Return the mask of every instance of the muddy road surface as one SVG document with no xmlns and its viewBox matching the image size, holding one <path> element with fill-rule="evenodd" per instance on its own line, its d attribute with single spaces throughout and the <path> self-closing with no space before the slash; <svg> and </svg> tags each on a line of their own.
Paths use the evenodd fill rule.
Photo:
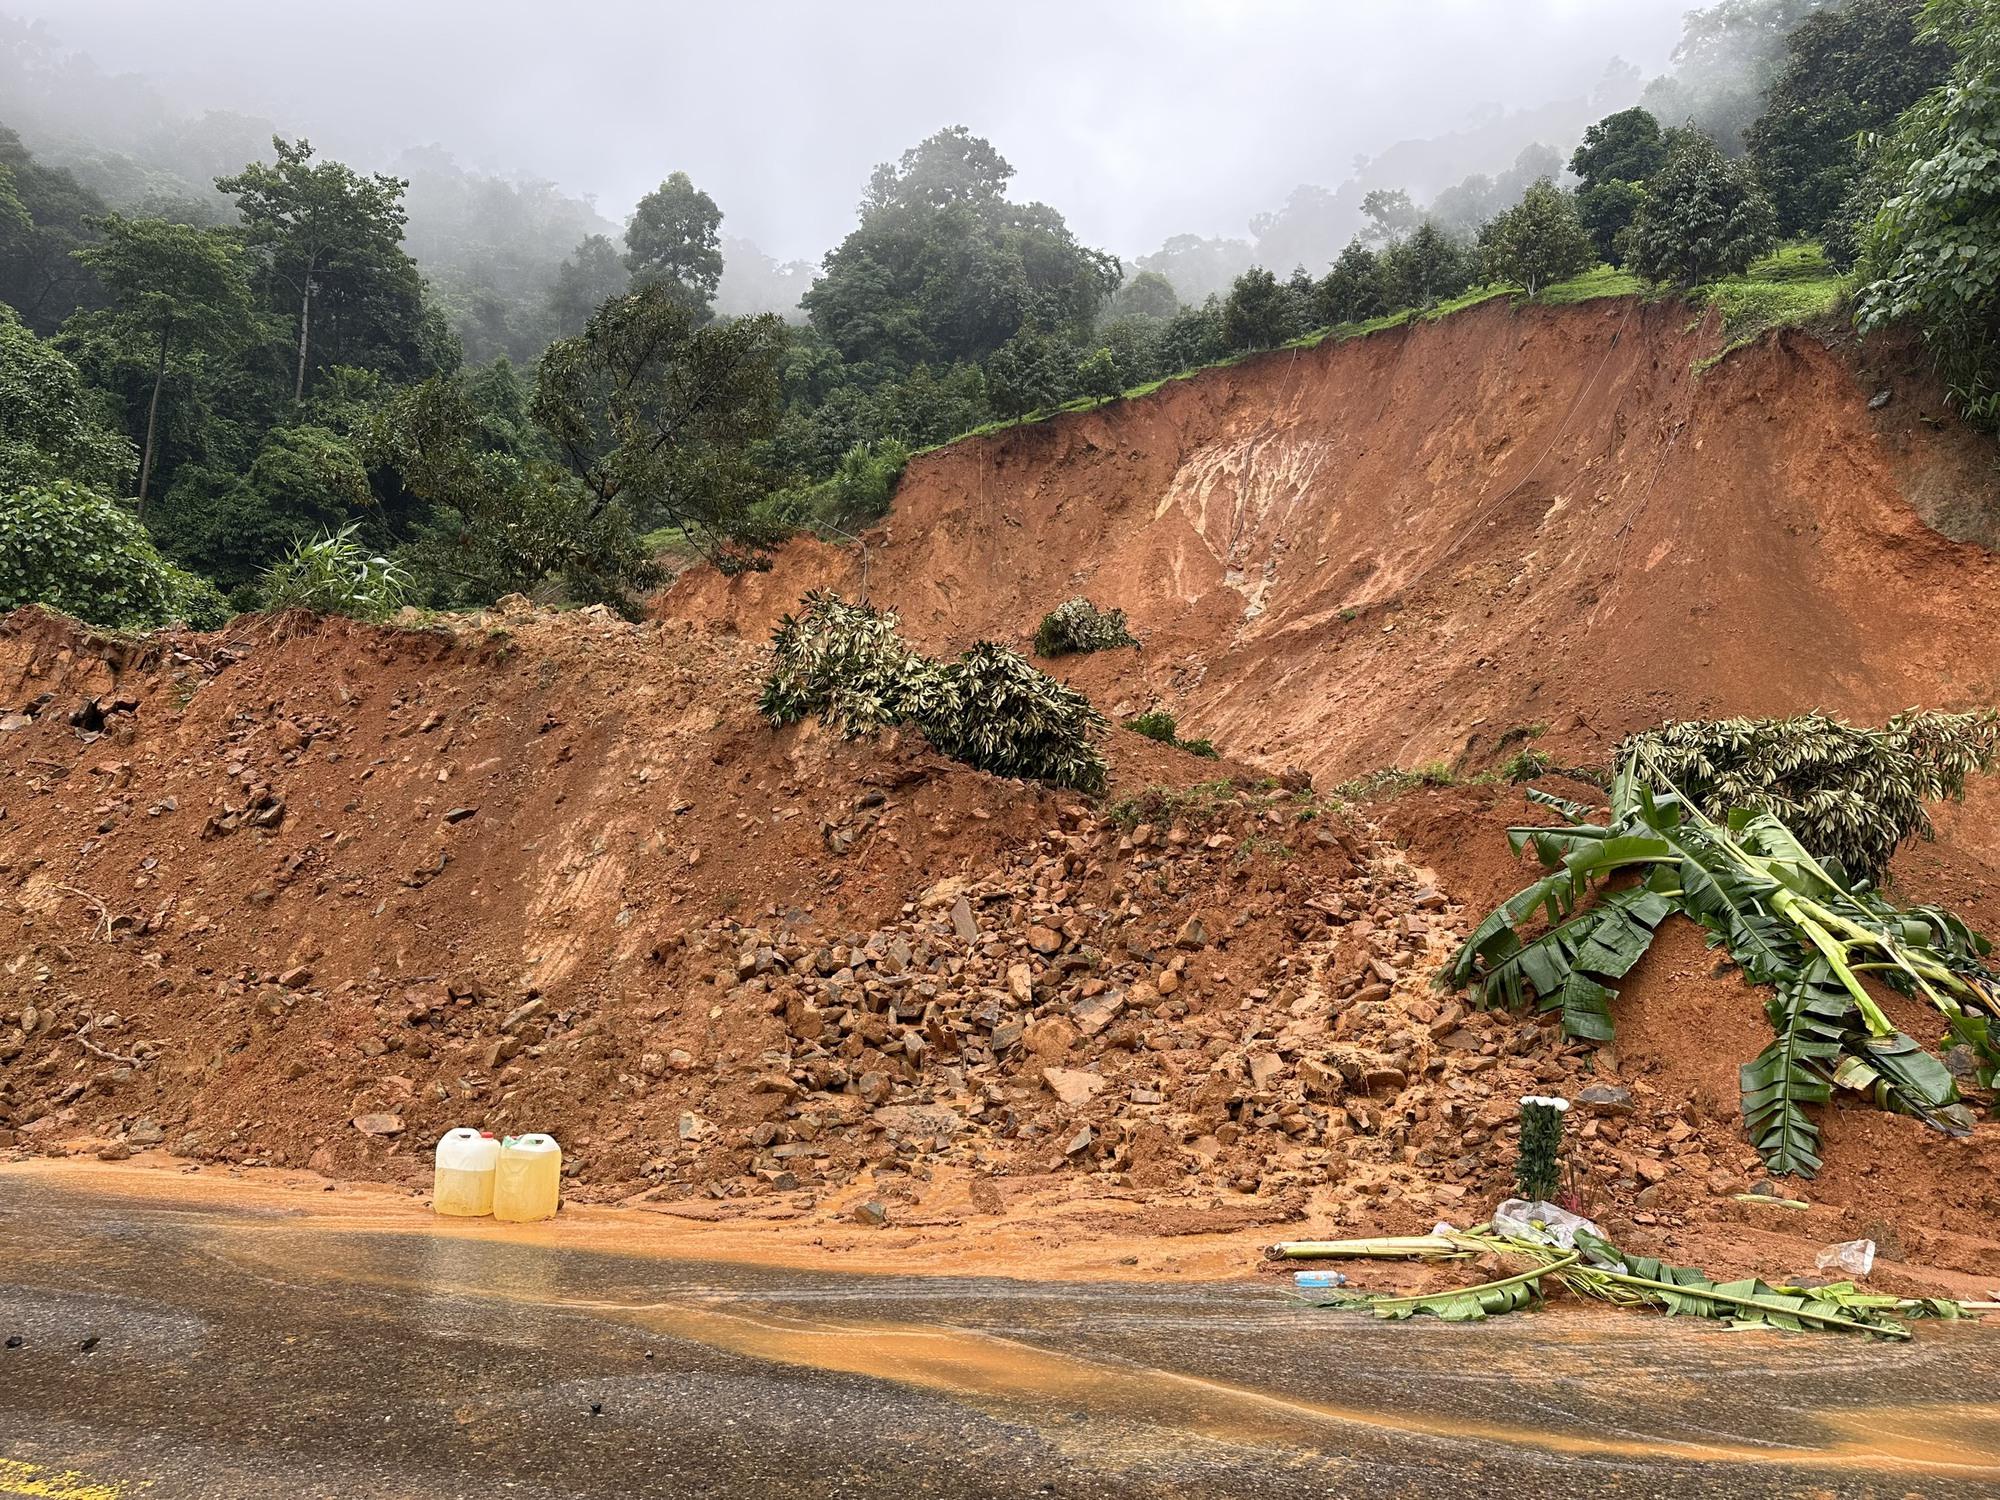
<svg viewBox="0 0 2000 1500">
<path fill-rule="evenodd" d="M 1224 1283 L 1063 1285 L 966 1278 L 837 1275 L 567 1248 L 556 1225 L 540 1239 L 346 1228 L 266 1205 L 163 1200 L 0 1177 L 0 1494 L 74 1500 L 294 1497 L 1250 1496 L 1418 1496 L 1473 1486 L 1487 1493 L 1970 1496 L 2000 1492 L 2000 1338 L 1992 1328 L 1928 1329 L 1909 1345 L 1731 1331 L 1629 1315 L 1552 1312 L 1477 1325 L 1394 1324 L 1300 1307 L 1266 1284 Z"/>
</svg>

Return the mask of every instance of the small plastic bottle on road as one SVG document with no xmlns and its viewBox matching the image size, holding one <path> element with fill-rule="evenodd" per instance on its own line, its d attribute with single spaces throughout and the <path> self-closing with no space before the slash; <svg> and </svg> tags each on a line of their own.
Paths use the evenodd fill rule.
<svg viewBox="0 0 2000 1500">
<path fill-rule="evenodd" d="M 493 1212 L 496 1169 L 501 1144 L 491 1136 L 470 1128 L 457 1128 L 447 1132 L 438 1143 L 435 1154 L 433 1209 L 438 1215 L 471 1217 L 486 1216 Z"/>
<path fill-rule="evenodd" d="M 545 1134 L 531 1134 L 519 1137 L 509 1137 L 501 1142 L 494 1182 L 493 1215 L 497 1220 L 521 1222 L 545 1219 L 556 1215 L 560 1195 L 561 1151 L 553 1138 Z"/>
</svg>

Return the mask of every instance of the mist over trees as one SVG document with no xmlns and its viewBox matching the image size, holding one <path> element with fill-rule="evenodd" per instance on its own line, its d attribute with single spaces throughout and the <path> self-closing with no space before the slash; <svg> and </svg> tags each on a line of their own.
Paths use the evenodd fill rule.
<svg viewBox="0 0 2000 1500">
<path fill-rule="evenodd" d="M 933 131 L 859 181 L 853 221 L 819 264 L 780 262 L 727 231 L 733 206 L 666 149 L 624 224 L 547 180 L 467 169 L 438 146 L 355 160 L 241 113 L 179 113 L 141 80 L 108 78 L 34 28 L 1 24 L 0 235 L 0 609 L 35 597 L 121 627 L 306 601 L 379 617 L 403 603 L 458 608 L 512 592 L 636 611 L 666 548 L 749 569 L 790 529 L 846 536 L 883 514 L 910 454 L 988 425 L 1113 400 L 1212 362 L 1509 295 L 1539 298 L 1580 276 L 1701 296 L 1793 235 L 1792 262 L 1850 265 L 1862 325 L 1908 324 L 1924 339 L 1963 414 L 2000 428 L 2000 19 L 1975 0 L 1725 0 L 1690 16 L 1671 74 L 1650 83 L 1614 62 L 1590 99 L 1481 115 L 1475 127 L 1391 145 L 1327 188 L 1305 183 L 1234 237 L 1183 233 L 1130 260 L 1087 242 L 1058 207 L 1024 198 L 1001 146 L 959 123 Z"/>
</svg>

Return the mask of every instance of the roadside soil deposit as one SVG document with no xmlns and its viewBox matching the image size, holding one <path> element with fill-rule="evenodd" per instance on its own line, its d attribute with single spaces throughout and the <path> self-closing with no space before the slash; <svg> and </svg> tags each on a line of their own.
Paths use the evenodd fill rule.
<svg viewBox="0 0 2000 1500">
<path fill-rule="evenodd" d="M 1613 1047 L 1567 1045 L 1546 1021 L 1473 1012 L 1429 981 L 1473 921 L 1528 879 L 1502 834 L 1530 811 L 1510 786 L 1454 786 L 1344 806 L 1330 791 L 1343 777 L 1439 759 L 1476 773 L 1533 740 L 1560 765 L 1599 763 L 1624 732 L 1666 718 L 1821 708 L 1853 718 L 2000 702 L 1991 453 L 1951 427 L 1900 356 L 1776 334 L 1695 374 L 1716 340 L 1677 308 L 1616 301 L 1555 310 L 1487 306 L 1389 335 L 1257 359 L 1103 408 L 919 458 L 864 551 L 794 541 L 766 574 L 685 574 L 643 623 L 517 606 L 405 628 L 248 616 L 221 633 L 113 640 L 29 609 L 0 622 L 0 1149 L 21 1157 L 73 1154 L 423 1188 L 435 1136 L 457 1123 L 559 1135 L 573 1203 L 649 1210 L 716 1245 L 728 1233 L 954 1270 L 1140 1275 L 1248 1272 L 1263 1241 L 1479 1222 L 1510 1184 L 1514 1106 L 1523 1091 L 1570 1094 L 1602 1221 L 1629 1248 L 1731 1271 L 1798 1274 L 1828 1240 L 1876 1238 L 1881 1289 L 1983 1295 L 2000 1281 L 1999 1125 L 1957 1143 L 1859 1104 L 1824 1109 L 1827 1169 L 1797 1209 L 1738 1202 L 1764 1175 L 1741 1133 L 1735 1070 L 1764 1044 L 1762 1003 L 1689 928 L 1669 929 L 1623 989 Z M 754 709 L 769 626 L 814 585 L 859 592 L 937 652 L 989 637 L 1024 647 L 1042 613 L 1072 593 L 1127 609 L 1143 646 L 1053 664 L 1115 720 L 1160 704 L 1224 751 L 1210 762 L 1114 728 L 1111 790 L 1095 801 L 972 772 L 907 734 L 847 742 L 813 724 L 773 732 Z M 1900 892 L 2000 930 L 1992 865 L 2000 791 L 1984 783 L 1896 866 Z"/>
</svg>

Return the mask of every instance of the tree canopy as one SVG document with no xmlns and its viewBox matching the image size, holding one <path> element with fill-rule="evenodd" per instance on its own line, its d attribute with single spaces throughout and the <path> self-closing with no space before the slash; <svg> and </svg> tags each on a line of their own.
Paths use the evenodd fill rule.
<svg viewBox="0 0 2000 1500">
<path fill-rule="evenodd" d="M 720 243 L 721 210 L 707 193 L 700 191 L 685 172 L 676 172 L 640 200 L 625 233 L 626 246 L 625 264 L 634 285 L 660 284 L 669 287 L 695 307 L 705 310 L 713 300 L 724 269 Z"/>
<path fill-rule="evenodd" d="M 749 445 L 772 435 L 779 416 L 779 365 L 785 337 L 783 323 L 772 315 L 711 324 L 673 287 L 653 282 L 603 305 L 578 336 L 551 344 L 542 360 L 531 412 L 591 497 L 593 516 L 620 505 L 642 525 L 683 527 L 714 550 L 736 535 L 769 481 L 748 452 Z"/>
<path fill-rule="evenodd" d="M 935 134 L 871 175 L 857 228 L 825 259 L 825 275 L 800 299 L 814 327 L 850 363 L 902 374 L 921 364 L 986 359 L 1030 322 L 1083 339 L 1099 309 L 1123 278 L 1116 258 L 1078 244 L 1058 212 L 1042 204 L 1015 204 L 1004 195 L 1014 170 L 989 143 L 958 125 Z"/>
<path fill-rule="evenodd" d="M 1775 242 L 1775 215 L 1745 162 L 1727 160 L 1712 140 L 1696 130 L 1673 131 L 1666 162 L 1648 184 L 1646 196 L 1632 225 L 1634 269 L 1650 280 L 1684 287 L 1743 270 Z"/>
<path fill-rule="evenodd" d="M 1918 0 L 1850 0 L 1844 5 L 1807 16 L 1787 38 L 1784 67 L 1767 95 L 1765 112 L 1745 130 L 1746 145 L 1775 209 L 1780 235 L 1818 234 L 1837 212 L 1860 170 L 1857 142 L 1862 133 L 1882 130 L 1946 77 L 1953 50 L 1936 32 L 1917 33 Z"/>
<path fill-rule="evenodd" d="M 1956 55 L 1949 79 L 1913 106 L 1884 147 L 1886 180 L 1895 184 L 1864 231 L 1858 302 L 1862 327 L 1874 328 L 1907 318 L 1922 332 L 1957 403 L 1968 419 L 1987 428 L 2000 428 L 2000 16 L 1974 0 L 1933 0 L 1924 17 L 1923 40 L 1948 44 Z"/>
<path fill-rule="evenodd" d="M 1547 177 L 1532 185 L 1519 203 L 1492 220 L 1485 247 L 1486 269 L 1491 278 L 1515 281 L 1532 296 L 1551 283 L 1576 275 L 1596 262 L 1596 248 L 1579 218 L 1574 196 L 1556 187 Z"/>
<path fill-rule="evenodd" d="M 295 309 L 297 344 L 293 400 L 303 400 L 311 374 L 335 364 L 355 364 L 404 376 L 421 374 L 443 362 L 438 329 L 427 325 L 420 276 L 402 244 L 406 212 L 401 201 L 408 182 L 385 174 L 364 175 L 337 161 L 315 161 L 310 142 L 273 137 L 274 163 L 253 162 L 235 175 L 216 180 L 219 191 L 235 196 L 246 243 L 257 257 L 264 291 L 273 306 Z"/>
</svg>

